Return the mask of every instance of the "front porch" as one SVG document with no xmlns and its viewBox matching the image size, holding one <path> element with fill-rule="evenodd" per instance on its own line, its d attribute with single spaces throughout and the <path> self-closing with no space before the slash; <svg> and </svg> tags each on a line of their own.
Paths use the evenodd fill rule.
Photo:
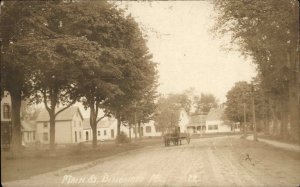
<svg viewBox="0 0 300 187">
<path fill-rule="evenodd" d="M 195 125 L 191 126 L 191 125 L 187 127 L 188 132 L 191 134 L 201 134 L 201 135 L 205 133 L 206 129 L 206 126 L 204 125 Z"/>
</svg>

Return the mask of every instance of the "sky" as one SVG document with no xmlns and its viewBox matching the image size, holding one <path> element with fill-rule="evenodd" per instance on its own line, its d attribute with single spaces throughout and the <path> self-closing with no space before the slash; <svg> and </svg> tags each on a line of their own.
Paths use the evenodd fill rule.
<svg viewBox="0 0 300 187">
<path fill-rule="evenodd" d="M 163 1 L 143 2 L 124 1 L 117 3 L 121 8 L 125 8 L 127 13 L 132 15 L 139 24 L 144 33 L 147 34 L 147 44 L 151 53 L 153 54 L 153 61 L 158 63 L 159 79 L 159 83 L 158 92 L 163 94 L 174 93 L 180 93 L 192 87 L 195 89 L 195 94 L 206 93 L 213 93 L 221 103 L 226 101 L 226 93 L 233 87 L 235 82 L 240 81 L 249 81 L 256 75 L 255 66 L 251 63 L 251 59 L 245 59 L 238 51 L 226 52 L 221 46 L 230 42 L 228 36 L 221 39 L 213 37 L 213 33 L 210 33 L 210 29 L 214 22 L 213 14 L 214 16 L 213 6 L 207 1 Z"/>
</svg>

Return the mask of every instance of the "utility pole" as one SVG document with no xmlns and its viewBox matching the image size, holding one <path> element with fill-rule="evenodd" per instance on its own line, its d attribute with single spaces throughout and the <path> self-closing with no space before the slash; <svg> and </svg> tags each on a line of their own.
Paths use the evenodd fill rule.
<svg viewBox="0 0 300 187">
<path fill-rule="evenodd" d="M 137 123 L 136 117 L 137 119 L 136 114 L 136 108 L 137 106 L 135 101 L 134 114 L 134 128 L 135 138 L 135 142 L 137 142 L 137 128 L 136 121 Z"/>
<path fill-rule="evenodd" d="M 131 123 L 129 123 L 129 140 L 131 144 Z"/>
<path fill-rule="evenodd" d="M 244 119 L 244 135 L 245 139 L 247 136 L 247 130 L 246 117 L 246 103 L 243 103 Z"/>
<path fill-rule="evenodd" d="M 252 106 L 253 120 L 253 130 L 254 136 L 253 140 L 256 141 L 257 141 L 257 131 L 256 124 L 255 109 L 254 94 L 254 86 L 252 82 Z"/>
</svg>

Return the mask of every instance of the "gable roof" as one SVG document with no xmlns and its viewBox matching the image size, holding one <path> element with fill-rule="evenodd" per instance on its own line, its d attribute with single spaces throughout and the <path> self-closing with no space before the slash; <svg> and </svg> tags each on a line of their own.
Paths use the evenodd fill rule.
<svg viewBox="0 0 300 187">
<path fill-rule="evenodd" d="M 190 116 L 190 119 L 189 124 L 196 124 L 205 123 L 207 115 L 199 114 L 200 115 L 196 115 Z"/>
<path fill-rule="evenodd" d="M 222 118 L 224 111 L 225 108 L 223 107 L 221 108 L 211 108 L 207 116 L 206 122 L 207 121 L 221 121 L 222 119 Z"/>
<path fill-rule="evenodd" d="M 97 128 L 108 128 L 112 125 L 117 121 L 115 118 L 105 118 L 101 120 L 97 123 Z M 87 129 L 91 128 L 90 125 L 90 118 L 85 118 L 83 122 L 83 129 Z"/>
<path fill-rule="evenodd" d="M 76 112 L 78 112 L 81 118 L 83 119 L 83 117 L 80 111 L 79 107 L 75 106 L 72 106 L 59 113 L 56 117 L 55 121 L 71 121 Z M 43 109 L 39 114 L 37 119 L 35 120 L 38 122 L 50 121 L 49 120 L 49 114 L 47 110 L 45 109 Z M 59 108 L 55 111 L 58 111 L 62 108 Z"/>
<path fill-rule="evenodd" d="M 109 119 L 100 120 L 102 121 L 98 122 L 97 127 L 100 128 L 108 128 L 112 126 L 117 120 L 114 118 L 107 118 Z"/>
</svg>

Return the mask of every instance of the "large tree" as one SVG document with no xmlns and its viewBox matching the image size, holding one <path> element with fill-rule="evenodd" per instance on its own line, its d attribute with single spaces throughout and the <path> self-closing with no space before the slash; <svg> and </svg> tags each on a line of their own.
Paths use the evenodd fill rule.
<svg viewBox="0 0 300 187">
<path fill-rule="evenodd" d="M 229 90 L 226 96 L 227 98 L 224 118 L 229 121 L 238 122 L 242 125 L 246 120 L 246 123 L 253 123 L 253 102 L 254 100 L 255 113 L 256 121 L 260 121 L 264 124 L 264 119 L 268 117 L 270 114 L 268 110 L 268 103 L 262 93 L 262 89 L 258 85 L 250 84 L 245 81 L 235 82 L 235 84 L 230 91 Z"/>
<path fill-rule="evenodd" d="M 23 2 L 7 1 L 3 4 L 1 4 L 0 34 L 1 40 L 1 96 L 4 91 L 8 91 L 11 97 L 12 109 L 12 150 L 15 156 L 19 153 L 21 146 L 21 126 L 20 115 L 21 101 L 32 94 L 32 80 L 36 65 L 37 62 L 32 60 L 27 54 L 31 52 L 29 50 L 26 46 L 28 37 L 34 35 L 34 32 L 42 33 L 46 32 L 41 24 L 37 24 L 40 20 L 32 16 L 34 12 L 40 9 L 40 7 L 45 5 L 45 2 L 38 1 L 36 2 Z"/>
<path fill-rule="evenodd" d="M 251 85 L 248 83 L 244 81 L 241 82 L 239 82 L 235 83 L 234 87 L 229 91 L 228 92 L 226 96 L 227 98 L 225 112 L 226 118 L 231 121 L 243 123 L 244 122 L 244 116 L 245 118 L 246 118 L 246 122 L 250 122 L 252 114 L 251 111 L 251 98 Z M 244 115 L 244 111 L 245 113 L 245 117 Z"/>
<path fill-rule="evenodd" d="M 135 100 L 134 100 L 132 104 L 126 107 L 126 115 L 124 115 L 124 122 L 128 124 L 129 128 L 133 127 L 134 125 L 134 131 L 135 139 L 137 139 L 137 134 L 138 132 L 140 139 L 142 135 L 141 128 L 142 124 L 147 123 L 152 120 L 154 119 L 154 113 L 156 108 L 156 104 L 155 101 L 157 97 L 156 87 L 157 88 L 156 78 L 154 76 L 149 80 L 152 80 L 147 82 L 147 87 L 145 84 L 145 88 L 141 91 L 141 93 L 140 97 Z M 155 73 L 152 74 L 155 75 Z"/>
<path fill-rule="evenodd" d="M 185 93 L 182 94 L 168 94 L 170 95 L 160 97 L 157 102 L 157 105 L 154 118 L 155 122 L 155 124 L 163 133 L 170 127 L 177 126 L 179 122 L 180 114 L 181 110 L 185 110 L 188 114 L 189 113 L 191 106 L 192 101 L 190 99 Z"/>
<path fill-rule="evenodd" d="M 71 105 L 82 95 L 78 91 L 78 86 L 81 79 L 86 73 L 85 68 L 89 72 L 93 71 L 94 65 L 100 59 L 100 44 L 101 38 L 90 38 L 87 41 L 87 33 L 91 33 L 85 27 L 92 26 L 85 19 L 95 19 L 92 16 L 94 12 L 102 11 L 102 17 L 109 17 L 111 13 L 103 10 L 103 7 L 108 7 L 107 2 L 78 2 L 74 3 L 52 2 L 25 2 L 21 3 L 9 2 L 5 3 L 3 10 L 4 15 L 1 20 L 1 24 L 5 29 L 1 30 L 1 34 L 7 47 L 4 48 L 5 63 L 1 63 L 2 87 L 10 92 L 12 97 L 13 109 L 13 127 L 14 131 L 13 139 L 20 145 L 21 141 L 20 134 L 20 120 L 18 120 L 21 96 L 27 96 L 31 95 L 31 99 L 38 103 L 43 101 L 50 117 L 50 144 L 52 149 L 54 148 L 55 136 L 55 118 L 58 114 Z M 115 37 L 109 36 L 105 34 L 100 35 L 101 31 L 100 27 L 107 24 L 108 20 L 99 19 L 100 23 L 92 25 L 96 31 L 92 34 L 100 36 L 105 39 L 115 40 Z M 76 14 L 84 12 L 88 14 L 79 18 Z M 65 107 L 57 111 L 57 104 L 61 104 Z M 109 24 L 107 31 L 115 24 Z M 97 44 L 92 39 L 98 40 Z M 30 85 L 30 93 L 28 88 Z M 13 89 L 9 88 L 10 85 Z"/>
<path fill-rule="evenodd" d="M 156 91 L 156 87 L 157 75 L 156 64 L 152 60 L 152 56 L 149 51 L 142 33 L 138 25 L 131 16 L 127 16 L 126 18 L 125 27 L 122 29 L 126 31 L 126 39 L 123 46 L 127 49 L 130 55 L 128 56 L 127 60 L 122 68 L 123 77 L 118 81 L 119 86 L 123 93 L 118 95 L 112 100 L 109 101 L 108 107 L 110 111 L 114 114 L 118 121 L 117 135 L 121 134 L 120 133 L 120 128 L 122 121 L 126 121 L 127 114 L 128 108 L 136 108 L 133 110 L 137 110 L 136 107 L 131 106 L 136 106 L 140 103 L 144 103 L 147 98 L 149 103 L 153 102 L 153 95 Z"/>
<path fill-rule="evenodd" d="M 82 66 L 77 65 L 83 62 L 90 64 L 95 61 L 95 57 L 99 52 L 99 45 L 94 42 L 89 42 L 82 38 L 74 37 L 60 37 L 55 39 L 39 40 L 35 41 L 31 40 L 30 53 L 27 55 L 33 56 L 33 60 L 40 62 L 36 72 L 34 74 L 33 87 L 36 92 L 37 93 L 30 98 L 37 103 L 44 103 L 45 107 L 49 114 L 50 128 L 50 149 L 55 149 L 55 120 L 56 116 L 79 100 L 80 96 L 78 92 L 81 77 L 83 71 Z"/>
<path fill-rule="evenodd" d="M 126 16 L 122 10 L 118 9 L 112 4 L 102 1 L 96 2 L 92 1 L 90 2 L 83 2 L 66 4 L 59 9 L 57 8 L 52 10 L 52 18 L 50 21 L 55 23 L 59 22 L 63 25 L 60 31 L 65 34 L 84 38 L 88 41 L 93 41 L 100 45 L 98 55 L 93 55 L 90 63 L 84 63 L 82 62 L 77 64 L 83 71 L 78 80 L 78 94 L 82 97 L 84 105 L 90 108 L 90 124 L 93 130 L 93 145 L 95 146 L 97 142 L 96 135 L 96 124 L 104 117 L 112 114 L 116 116 L 118 120 L 118 129 L 120 129 L 120 124 L 123 119 L 122 115 L 126 116 L 124 112 L 134 101 L 139 101 L 146 87 L 154 83 L 156 72 L 155 65 L 151 60 L 152 56 L 149 53 L 144 39 L 138 25 L 131 16 Z M 99 110 L 104 111 L 104 116 L 98 117 Z"/>
<path fill-rule="evenodd" d="M 210 110 L 210 109 L 218 106 L 218 102 L 216 98 L 213 94 L 209 94 L 201 93 L 201 95 L 199 96 L 195 96 L 194 100 L 194 104 L 196 109 L 195 113 L 205 113 L 207 114 Z"/>
<path fill-rule="evenodd" d="M 281 135 L 286 138 L 290 134 L 293 140 L 299 139 L 299 78 L 299 22 L 299 3 L 295 0 L 277 0 L 259 1 L 237 0 L 214 0 L 213 3 L 218 13 L 214 32 L 218 34 L 231 34 L 232 43 L 239 47 L 240 50 L 244 55 L 252 58 L 254 63 L 257 64 L 258 73 L 260 77 L 264 95 L 268 98 L 270 105 L 270 109 L 273 114 L 272 120 L 281 121 Z M 291 124 L 291 132 L 286 131 L 288 124 Z"/>
</svg>

